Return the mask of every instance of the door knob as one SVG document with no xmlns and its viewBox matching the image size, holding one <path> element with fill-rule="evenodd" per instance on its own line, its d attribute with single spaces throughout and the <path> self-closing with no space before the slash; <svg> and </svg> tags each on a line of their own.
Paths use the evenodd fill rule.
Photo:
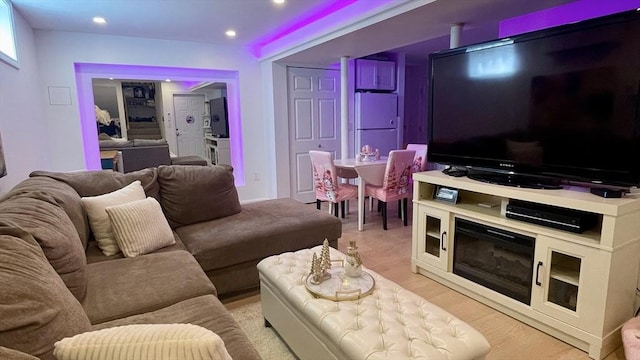
<svg viewBox="0 0 640 360">
<path fill-rule="evenodd" d="M 318 144 L 318 148 L 322 148 L 322 145 L 320 144 Z"/>
</svg>

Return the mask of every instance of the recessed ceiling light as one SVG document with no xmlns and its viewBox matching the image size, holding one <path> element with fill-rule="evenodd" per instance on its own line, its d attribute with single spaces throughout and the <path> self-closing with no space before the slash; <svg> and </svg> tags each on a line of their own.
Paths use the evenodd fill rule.
<svg viewBox="0 0 640 360">
<path fill-rule="evenodd" d="M 106 23 L 106 19 L 102 17 L 96 17 L 98 16 L 94 17 L 93 18 L 93 22 L 97 24 L 104 24 Z"/>
<path fill-rule="evenodd" d="M 235 37 L 236 36 L 236 32 L 234 30 L 230 29 L 225 32 L 226 36 L 230 37 L 231 38 Z"/>
<path fill-rule="evenodd" d="M 171 79 L 165 79 L 166 82 L 171 82 Z"/>
<path fill-rule="evenodd" d="M 276 4 L 284 4 L 285 2 L 285 0 L 274 0 L 272 1 Z"/>
</svg>

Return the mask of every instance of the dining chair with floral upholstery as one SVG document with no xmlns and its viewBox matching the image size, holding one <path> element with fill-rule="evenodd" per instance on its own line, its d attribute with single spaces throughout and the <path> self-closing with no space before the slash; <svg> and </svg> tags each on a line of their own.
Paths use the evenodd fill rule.
<svg viewBox="0 0 640 360">
<path fill-rule="evenodd" d="M 383 229 L 387 231 L 387 202 L 402 200 L 404 226 L 408 225 L 407 214 L 407 210 L 408 198 L 411 197 L 411 176 L 415 153 L 415 150 L 393 150 L 389 152 L 382 186 L 366 185 L 365 194 L 379 201 L 380 206 L 383 219 Z"/>
<path fill-rule="evenodd" d="M 412 177 L 413 173 L 425 171 L 427 167 L 427 144 L 407 144 L 406 150 L 415 150 L 414 160 L 412 168 Z M 398 207 L 398 218 L 402 218 L 402 206 L 399 200 Z M 413 179 L 411 176 L 411 182 L 410 190 L 412 193 L 413 187 Z"/>
<path fill-rule="evenodd" d="M 314 185 L 317 208 L 319 211 L 321 207 L 321 202 L 329 202 L 333 212 L 336 217 L 338 216 L 338 204 L 341 204 L 343 219 L 345 216 L 345 201 L 349 199 L 357 199 L 357 186 L 351 184 L 339 182 L 332 156 L 330 152 L 311 150 L 313 151 L 309 151 L 313 173 Z"/>
<path fill-rule="evenodd" d="M 418 172 L 425 171 L 427 166 L 427 144 L 407 144 L 406 150 L 415 150 L 414 161 L 412 171 L 413 173 Z"/>
</svg>

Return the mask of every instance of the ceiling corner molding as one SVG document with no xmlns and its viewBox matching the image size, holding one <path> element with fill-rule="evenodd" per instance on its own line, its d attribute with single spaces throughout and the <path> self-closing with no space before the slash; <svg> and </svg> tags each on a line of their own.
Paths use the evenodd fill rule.
<svg viewBox="0 0 640 360">
<path fill-rule="evenodd" d="M 274 42 L 263 47 L 262 52 L 257 60 L 261 62 L 277 61 L 286 57 L 348 34 L 387 19 L 429 4 L 437 0 L 404 0 L 401 2 L 391 1 L 368 12 L 355 17 L 346 24 L 339 25 L 319 35 L 317 34 L 310 39 L 300 39 L 292 44 L 290 36 L 284 37 L 280 41 Z M 340 55 L 336 55 L 336 61 L 339 61 Z"/>
</svg>

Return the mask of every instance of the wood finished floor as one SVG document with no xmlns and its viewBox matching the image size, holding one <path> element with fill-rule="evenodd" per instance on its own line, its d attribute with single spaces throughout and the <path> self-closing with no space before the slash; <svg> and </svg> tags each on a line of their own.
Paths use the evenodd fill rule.
<svg viewBox="0 0 640 360">
<path fill-rule="evenodd" d="M 484 335 L 491 345 L 491 352 L 487 355 L 487 360 L 500 359 L 536 360 L 543 359 L 589 359 L 588 354 L 538 330 L 434 281 L 422 275 L 412 273 L 410 268 L 411 250 L 411 205 L 409 205 L 409 224 L 406 228 L 398 217 L 396 204 L 389 204 L 388 231 L 383 231 L 381 216 L 376 212 L 366 212 L 367 222 L 363 232 L 357 232 L 357 214 L 354 201 L 350 212 L 343 220 L 343 234 L 338 247 L 345 254 L 350 240 L 356 240 L 364 265 L 452 314 L 472 326 Z M 625 360 L 623 349 L 619 348 L 604 360 Z M 235 301 L 226 305 L 231 308 L 247 301 L 255 301 L 256 296 Z M 328 211 L 327 205 L 323 204 L 323 211 Z"/>
</svg>

